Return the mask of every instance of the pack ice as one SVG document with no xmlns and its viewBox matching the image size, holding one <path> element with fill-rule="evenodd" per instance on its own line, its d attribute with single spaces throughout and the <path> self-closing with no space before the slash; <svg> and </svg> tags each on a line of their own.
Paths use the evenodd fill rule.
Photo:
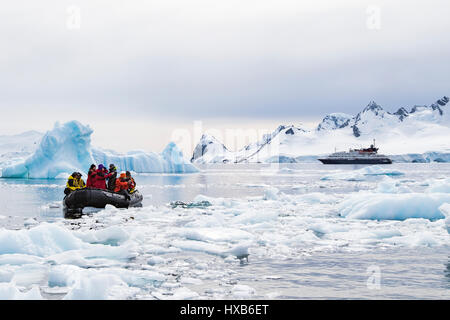
<svg viewBox="0 0 450 320">
<path fill-rule="evenodd" d="M 2 178 L 55 178 L 61 175 L 66 175 L 75 171 L 86 172 L 92 163 L 102 163 L 106 165 L 110 163 L 116 164 L 120 170 L 126 170 L 138 172 L 163 173 L 182 173 L 199 171 L 188 160 L 184 159 L 181 151 L 173 142 L 169 143 L 161 154 L 140 151 L 121 154 L 91 147 L 91 137 L 93 130 L 77 121 L 71 121 L 63 124 L 56 123 L 53 129 L 47 132 L 42 138 L 39 145 L 33 154 L 21 161 L 3 168 L 2 173 Z"/>
<path fill-rule="evenodd" d="M 336 180 L 359 181 L 363 181 L 373 176 L 394 176 L 403 175 L 404 173 L 397 170 L 393 170 L 388 168 L 386 168 L 379 166 L 369 166 L 357 170 L 345 171 L 340 171 L 322 177 L 321 180 Z"/>
<path fill-rule="evenodd" d="M 345 217 L 357 219 L 388 220 L 404 220 L 413 218 L 417 218 L 433 220 L 448 218 L 448 214 L 446 204 L 450 203 L 450 179 L 431 180 L 428 184 L 430 185 L 422 192 L 417 192 L 404 186 L 387 176 L 379 182 L 378 186 L 373 192 L 361 191 L 348 195 L 337 207 L 340 214 Z"/>
</svg>

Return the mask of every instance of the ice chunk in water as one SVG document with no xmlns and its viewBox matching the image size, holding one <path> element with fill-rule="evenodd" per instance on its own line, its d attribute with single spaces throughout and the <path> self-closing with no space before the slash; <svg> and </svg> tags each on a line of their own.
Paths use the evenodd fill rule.
<svg viewBox="0 0 450 320">
<path fill-rule="evenodd" d="M 444 202 L 450 202 L 450 194 L 444 194 L 438 193 L 434 194 L 412 193 L 396 194 L 376 193 L 360 192 L 348 197 L 338 205 L 338 209 L 342 216 L 359 219 L 390 220 L 404 220 L 410 218 L 422 218 L 431 220 L 444 218 L 443 213 L 438 209 Z"/>
<path fill-rule="evenodd" d="M 447 227 L 447 231 L 450 235 L 450 203 L 444 203 L 443 205 L 439 207 L 439 209 L 445 216 L 446 217 L 445 221 L 446 229 Z"/>
<path fill-rule="evenodd" d="M 389 169 L 379 166 L 369 166 L 361 169 L 355 170 L 351 170 L 343 171 L 326 175 L 321 178 L 321 180 L 339 180 L 358 181 L 362 181 L 366 180 L 372 176 L 378 176 L 382 175 L 391 176 L 403 175 L 405 173 L 395 170 Z"/>
<path fill-rule="evenodd" d="M 432 181 L 427 189 L 427 192 L 436 193 L 450 193 L 450 180 L 448 177 L 447 179 L 443 179 L 437 180 Z"/>
<path fill-rule="evenodd" d="M 0 300 L 42 300 L 43 298 L 40 292 L 39 287 L 35 286 L 31 289 L 23 292 L 18 290 L 18 288 L 12 283 L 0 283 Z"/>
<path fill-rule="evenodd" d="M 263 199 L 266 200 L 278 200 L 279 196 L 278 197 L 279 191 L 280 190 L 274 187 L 270 187 L 272 188 L 267 188 L 264 193 Z"/>
</svg>

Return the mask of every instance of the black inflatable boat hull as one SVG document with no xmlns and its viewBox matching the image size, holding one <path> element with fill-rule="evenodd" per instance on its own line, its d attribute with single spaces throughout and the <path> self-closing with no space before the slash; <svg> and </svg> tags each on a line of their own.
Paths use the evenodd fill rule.
<svg viewBox="0 0 450 320">
<path fill-rule="evenodd" d="M 129 195 L 129 199 L 123 194 L 112 192 L 108 190 L 98 189 L 91 189 L 87 188 L 73 191 L 63 199 L 64 207 L 70 210 L 75 210 L 82 209 L 86 207 L 103 208 L 108 204 L 120 208 L 128 208 L 140 205 L 144 197 L 137 191 Z"/>
</svg>

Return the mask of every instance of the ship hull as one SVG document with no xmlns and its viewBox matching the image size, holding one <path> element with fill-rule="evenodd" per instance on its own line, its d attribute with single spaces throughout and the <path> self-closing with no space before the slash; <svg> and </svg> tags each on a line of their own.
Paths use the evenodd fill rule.
<svg viewBox="0 0 450 320">
<path fill-rule="evenodd" d="M 324 164 L 392 164 L 392 162 L 389 158 L 369 159 L 330 159 L 324 158 L 326 159 L 317 159 L 320 161 Z"/>
</svg>

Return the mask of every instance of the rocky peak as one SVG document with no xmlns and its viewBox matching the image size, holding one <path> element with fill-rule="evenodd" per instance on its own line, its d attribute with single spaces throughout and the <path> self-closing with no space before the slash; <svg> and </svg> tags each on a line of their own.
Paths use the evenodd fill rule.
<svg viewBox="0 0 450 320">
<path fill-rule="evenodd" d="M 191 159 L 191 162 L 203 156 L 208 151 L 208 147 L 212 145 L 217 146 L 217 148 L 221 150 L 223 152 L 227 152 L 228 150 L 224 145 L 223 143 L 222 143 L 213 136 L 206 133 L 204 133 L 201 138 L 199 142 L 196 146 L 194 150 L 193 155 Z"/>
<path fill-rule="evenodd" d="M 340 113 L 333 113 L 324 117 L 324 118 L 317 128 L 317 131 L 326 130 L 333 130 L 346 127 L 349 123 L 351 119 L 351 116 L 346 114 Z"/>
<path fill-rule="evenodd" d="M 395 112 L 393 114 L 398 116 L 400 120 L 401 121 L 409 115 L 408 111 L 404 108 L 402 107 L 400 108 Z"/>
<path fill-rule="evenodd" d="M 383 111 L 383 108 L 374 101 L 371 101 L 363 110 L 362 112 L 364 113 L 370 111 L 375 112 L 373 113 L 377 114 L 382 111 Z"/>
</svg>

